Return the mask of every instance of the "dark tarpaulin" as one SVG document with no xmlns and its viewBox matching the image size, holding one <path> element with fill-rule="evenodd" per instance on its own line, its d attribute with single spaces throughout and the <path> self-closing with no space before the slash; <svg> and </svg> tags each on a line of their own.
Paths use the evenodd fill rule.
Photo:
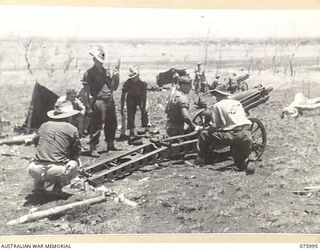
<svg viewBox="0 0 320 250">
<path fill-rule="evenodd" d="M 164 85 L 171 83 L 173 83 L 173 75 L 177 72 L 180 77 L 186 75 L 186 70 L 184 69 L 178 69 L 172 68 L 164 72 L 159 73 L 157 76 L 157 84 L 160 88 L 161 87 Z"/>
<path fill-rule="evenodd" d="M 54 105 L 59 96 L 45 87 L 36 82 L 34 87 L 31 101 L 28 113 L 28 115 L 25 122 L 22 127 L 28 132 L 33 129 L 38 129 L 41 125 L 43 123 L 49 120 L 47 113 L 50 110 L 54 109 Z"/>
</svg>

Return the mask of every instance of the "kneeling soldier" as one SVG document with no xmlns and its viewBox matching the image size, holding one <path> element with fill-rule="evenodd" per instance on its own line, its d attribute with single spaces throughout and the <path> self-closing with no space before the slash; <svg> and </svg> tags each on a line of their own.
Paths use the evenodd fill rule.
<svg viewBox="0 0 320 250">
<path fill-rule="evenodd" d="M 232 99 L 228 99 L 228 95 L 230 95 L 225 89 L 225 87 L 218 87 L 214 90 L 210 92 L 216 97 L 217 101 L 213 108 L 212 119 L 209 127 L 201 132 L 198 139 L 198 156 L 195 162 L 195 165 L 203 165 L 210 155 L 211 150 L 218 147 L 231 146 L 231 153 L 234 159 L 236 165 L 239 169 L 241 171 L 247 170 L 248 162 L 248 158 L 251 152 L 252 138 L 250 129 L 252 123 L 246 116 L 245 110 L 240 102 Z"/>
</svg>

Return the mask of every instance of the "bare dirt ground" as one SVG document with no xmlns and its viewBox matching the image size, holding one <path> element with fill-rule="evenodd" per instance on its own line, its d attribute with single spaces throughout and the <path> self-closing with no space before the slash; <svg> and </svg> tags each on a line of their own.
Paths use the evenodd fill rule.
<svg viewBox="0 0 320 250">
<path fill-rule="evenodd" d="M 125 178 L 111 182 L 105 183 L 105 187 L 137 203 L 137 207 L 115 202 L 111 196 L 106 202 L 71 210 L 59 216 L 54 216 L 37 221 L 14 226 L 6 226 L 7 222 L 35 210 L 41 210 L 99 195 L 93 191 L 85 192 L 75 188 L 64 188 L 71 196 L 66 200 L 58 200 L 50 194 L 46 199 L 32 196 L 32 181 L 27 172 L 28 160 L 17 157 L 0 156 L 0 199 L 2 204 L 0 210 L 3 219 L 0 222 L 0 235 L 51 234 L 102 234 L 125 233 L 320 233 L 319 193 L 313 192 L 307 195 L 296 195 L 293 191 L 302 190 L 307 186 L 320 186 L 319 176 L 320 162 L 318 137 L 320 139 L 320 129 L 319 116 L 301 117 L 297 119 L 280 119 L 280 112 L 290 101 L 285 99 L 289 90 L 279 90 L 271 92 L 271 99 L 250 112 L 250 116 L 261 119 L 267 129 L 268 141 L 267 146 L 261 161 L 256 164 L 256 171 L 254 175 L 233 171 L 231 159 L 201 168 L 195 168 L 187 164 L 169 162 L 152 166 L 147 166 Z M 151 115 L 153 126 L 163 129 L 165 122 L 163 107 L 153 102 Z M 1 151 L 33 157 L 34 146 L 0 146 Z M 154 101 L 162 98 L 169 93 L 149 92 L 149 98 Z M 83 162 L 93 159 L 82 157 Z M 195 98 L 193 92 L 190 97 Z M 100 145 L 101 151 L 104 145 Z"/>
</svg>

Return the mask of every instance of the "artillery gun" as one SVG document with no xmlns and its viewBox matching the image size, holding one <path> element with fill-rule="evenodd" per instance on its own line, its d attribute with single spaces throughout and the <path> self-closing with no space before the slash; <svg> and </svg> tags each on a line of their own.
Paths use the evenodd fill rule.
<svg viewBox="0 0 320 250">
<path fill-rule="evenodd" d="M 226 86 L 227 91 L 231 93 L 232 94 L 239 92 L 247 91 L 249 89 L 246 81 L 249 77 L 251 75 L 247 74 L 246 74 L 238 76 L 234 73 L 231 74 L 227 73 L 226 74 L 216 75 L 216 76 L 211 85 L 209 88 L 211 90 L 215 89 L 217 86 L 222 84 Z"/>
<path fill-rule="evenodd" d="M 119 178 L 132 172 L 146 165 L 152 165 L 158 160 L 175 158 L 178 156 L 183 157 L 187 155 L 196 153 L 196 149 L 198 137 L 198 131 L 193 132 L 188 134 L 165 138 L 152 138 L 149 142 L 117 155 L 100 159 L 94 163 L 83 167 L 82 174 L 86 176 L 87 180 L 91 185 L 96 186 L 104 182 Z M 271 87 L 266 88 L 262 87 L 243 92 L 231 96 L 229 97 L 240 101 L 247 113 L 252 109 L 267 101 L 270 96 L 270 92 L 274 89 Z M 252 121 L 251 132 L 253 138 L 252 151 L 250 158 L 253 161 L 259 160 L 263 153 L 267 142 L 266 131 L 262 122 L 256 118 L 249 118 Z M 208 118 L 207 114 L 210 109 L 206 108 L 196 113 L 193 119 L 194 123 L 203 126 L 208 122 Z"/>
<path fill-rule="evenodd" d="M 249 77 L 251 75 L 247 74 L 243 74 L 245 75 L 238 76 L 236 80 L 237 84 L 237 91 L 246 91 L 248 90 L 248 86 L 247 82 L 245 82 Z"/>
<path fill-rule="evenodd" d="M 259 87 L 246 91 L 237 93 L 229 96 L 228 99 L 234 99 L 240 101 L 247 115 L 250 115 L 249 112 L 252 109 L 267 101 L 270 97 L 270 93 L 274 88 L 270 86 L 266 88 L 262 86 L 257 86 Z M 258 118 L 248 117 L 252 123 L 251 128 L 251 133 L 253 141 L 252 145 L 251 154 L 249 157 L 249 160 L 256 161 L 260 159 L 263 153 L 266 146 L 267 140 L 266 130 L 262 122 Z M 193 119 L 194 123 L 201 126 L 205 126 L 209 124 L 211 117 L 210 112 L 208 107 L 206 107 L 197 112 Z"/>
</svg>

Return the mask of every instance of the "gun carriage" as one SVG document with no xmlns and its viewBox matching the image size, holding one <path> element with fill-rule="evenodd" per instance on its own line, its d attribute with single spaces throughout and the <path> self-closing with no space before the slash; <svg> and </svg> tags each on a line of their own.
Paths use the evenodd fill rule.
<svg viewBox="0 0 320 250">
<path fill-rule="evenodd" d="M 227 74 L 216 75 L 216 77 L 213 81 L 211 85 L 211 90 L 215 89 L 218 85 L 223 84 L 226 86 L 227 91 L 231 93 L 232 94 L 239 92 L 246 91 L 249 89 L 246 81 L 249 77 L 251 75 L 247 74 L 241 75 L 237 77 L 236 78 L 236 74 L 231 74 L 231 75 L 227 73 Z"/>
<path fill-rule="evenodd" d="M 248 85 L 246 81 L 249 77 L 251 75 L 247 74 L 244 74 L 246 75 L 242 75 L 238 77 L 237 78 L 236 80 L 238 89 L 236 90 L 239 91 L 247 91 L 248 89 Z"/>
<path fill-rule="evenodd" d="M 196 153 L 196 148 L 198 137 L 198 131 L 193 132 L 185 135 L 183 135 L 165 138 L 153 138 L 147 143 L 115 156 L 101 159 L 92 164 L 83 167 L 82 173 L 91 185 L 96 186 L 101 183 L 122 177 L 131 173 L 146 165 L 154 164 L 156 161 L 164 159 L 170 159 L 180 157 L 185 157 L 186 155 Z M 260 87 L 248 91 L 242 92 L 229 97 L 240 101 L 247 113 L 252 109 L 267 101 L 273 88 L 271 87 L 268 88 Z M 256 118 L 249 118 L 252 122 L 251 131 L 253 139 L 252 152 L 250 156 L 250 160 L 255 161 L 260 159 L 266 146 L 267 140 L 266 131 L 262 122 Z M 193 119 L 194 122 L 198 125 L 205 126 L 210 121 L 208 118 L 208 108 L 204 108 L 197 112 Z"/>
<path fill-rule="evenodd" d="M 260 86 L 254 89 L 243 92 L 237 93 L 229 96 L 230 99 L 234 99 L 240 101 L 246 112 L 249 116 L 249 111 L 254 108 L 267 101 L 270 97 L 269 93 L 273 90 L 272 86 L 267 88 Z M 248 117 L 252 123 L 251 128 L 250 128 L 253 141 L 251 152 L 251 154 L 249 158 L 251 161 L 255 161 L 260 160 L 266 146 L 267 141 L 267 137 L 266 130 L 262 122 L 258 118 Z M 208 108 L 203 108 L 194 116 L 193 121 L 196 125 L 205 126 L 209 125 L 210 120 L 211 116 L 209 115 Z"/>
</svg>

